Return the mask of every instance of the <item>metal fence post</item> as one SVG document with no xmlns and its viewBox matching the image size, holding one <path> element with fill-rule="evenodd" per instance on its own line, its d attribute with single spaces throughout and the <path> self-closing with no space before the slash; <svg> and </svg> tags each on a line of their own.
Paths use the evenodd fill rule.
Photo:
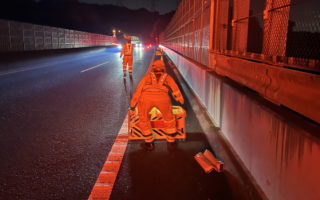
<svg viewBox="0 0 320 200">
<path fill-rule="evenodd" d="M 23 47 L 23 51 L 25 51 L 26 50 L 25 45 L 25 35 L 24 30 L 24 26 L 22 23 L 22 37 Z"/>
<path fill-rule="evenodd" d="M 234 0 L 234 16 L 232 26 L 233 24 L 233 40 L 232 44 L 234 52 L 235 51 L 242 52 L 246 52 L 247 48 L 248 27 L 249 18 L 248 20 L 249 14 L 250 0 Z"/>
<path fill-rule="evenodd" d="M 266 0 L 267 5 L 264 13 L 264 25 L 263 48 L 262 53 L 266 55 L 270 55 L 285 56 L 286 48 L 287 35 L 288 31 L 289 18 L 290 6 L 291 0 Z"/>
<path fill-rule="evenodd" d="M 50 29 L 51 35 L 50 33 L 51 37 L 51 48 L 54 49 L 53 38 L 53 31 L 54 33 L 53 29 L 54 30 L 51 26 Z"/>
<path fill-rule="evenodd" d="M 12 48 L 11 39 L 11 25 L 9 21 L 6 23 L 8 23 L 8 27 L 9 39 L 9 50 L 13 49 Z"/>
<path fill-rule="evenodd" d="M 214 37 L 217 39 L 214 39 L 213 48 L 217 50 L 226 49 L 227 49 L 227 37 L 228 31 L 227 26 L 228 22 L 229 10 L 229 0 L 219 0 L 221 1 L 216 1 L 216 7 L 215 9 L 217 18 L 216 18 L 214 27 Z"/>
<path fill-rule="evenodd" d="M 35 29 L 35 25 L 32 25 L 33 31 L 33 38 L 34 46 L 34 50 L 36 50 L 36 38 L 35 31 L 36 33 Z"/>
</svg>

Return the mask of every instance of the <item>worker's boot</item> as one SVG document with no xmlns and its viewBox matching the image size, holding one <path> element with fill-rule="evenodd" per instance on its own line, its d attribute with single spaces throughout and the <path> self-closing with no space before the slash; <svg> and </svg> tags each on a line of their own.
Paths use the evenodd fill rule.
<svg viewBox="0 0 320 200">
<path fill-rule="evenodd" d="M 167 142 L 167 148 L 169 151 L 173 151 L 177 149 L 177 142 L 175 141 L 171 142 Z"/>
<path fill-rule="evenodd" d="M 146 150 L 148 151 L 152 151 L 154 148 L 154 143 L 152 142 L 144 142 L 146 143 L 142 143 L 142 147 Z"/>
<path fill-rule="evenodd" d="M 129 76 L 132 76 L 132 69 L 129 68 Z"/>
<path fill-rule="evenodd" d="M 133 82 L 133 78 L 131 73 L 129 77 L 130 78 L 130 82 L 132 85 Z"/>
</svg>

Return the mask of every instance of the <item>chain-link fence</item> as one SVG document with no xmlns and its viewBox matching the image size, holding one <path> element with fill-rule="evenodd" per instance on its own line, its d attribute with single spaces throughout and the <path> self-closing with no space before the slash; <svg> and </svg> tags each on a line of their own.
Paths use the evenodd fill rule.
<svg viewBox="0 0 320 200">
<path fill-rule="evenodd" d="M 100 46 L 111 45 L 115 39 L 111 36 L 102 35 L 84 32 L 59 28 L 44 26 L 30 24 L 4 20 L 0 20 L 0 51 L 14 51 L 37 50 L 50 49 L 71 48 L 75 48 L 93 46 Z"/>
<path fill-rule="evenodd" d="M 265 61 L 280 65 L 310 70 L 320 70 L 320 52 L 318 49 L 320 46 L 320 2 L 316 0 L 256 0 L 254 1 L 248 1 L 250 6 L 246 8 L 239 6 L 232 8 L 233 14 L 243 12 L 249 13 L 248 17 L 238 18 L 234 18 L 232 22 L 233 32 L 241 32 L 245 34 L 241 34 L 234 33 L 232 40 L 232 48 L 231 54 L 243 56 Z M 246 46 L 241 44 L 239 41 L 246 41 Z"/>
<path fill-rule="evenodd" d="M 298 68 L 303 70 L 320 71 L 320 51 L 318 50 L 320 46 L 320 0 L 210 0 L 184 0 L 181 3 L 175 15 L 163 35 L 163 43 L 167 46 L 203 64 L 207 64 L 207 52 L 209 50 L 215 53 L 244 58 L 276 65 Z"/>
</svg>

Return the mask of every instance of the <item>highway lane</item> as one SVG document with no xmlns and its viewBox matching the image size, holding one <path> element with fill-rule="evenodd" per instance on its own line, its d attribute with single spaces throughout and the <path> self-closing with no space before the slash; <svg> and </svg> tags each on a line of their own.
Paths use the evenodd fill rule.
<svg viewBox="0 0 320 200">
<path fill-rule="evenodd" d="M 19 59 L 14 62 L 0 61 L 0 125 L 0 199 L 85 199 L 89 196 L 90 192 L 109 150 L 125 116 L 128 105 L 130 88 L 134 89 L 138 81 L 145 72 L 151 60 L 153 51 L 136 51 L 133 73 L 133 82 L 127 77 L 125 82 L 122 77 L 121 61 L 119 57 L 119 48 L 103 48 L 64 54 L 50 54 L 50 56 L 35 57 Z"/>
<path fill-rule="evenodd" d="M 194 95 L 183 80 L 173 65 L 168 63 L 166 56 L 164 59 L 167 64 L 167 71 L 175 80 L 179 86 L 185 99 L 184 109 L 187 111 L 186 124 L 187 137 L 186 141 L 178 141 L 174 147 L 170 147 L 166 141 L 156 141 L 154 150 L 149 152 L 142 149 L 140 141 L 129 141 L 124 158 L 111 195 L 111 200 L 139 200 L 144 199 L 161 200 L 165 199 L 203 200 L 213 199 L 226 200 L 262 199 L 257 192 L 248 178 L 243 172 L 233 157 L 227 149 L 219 135 L 217 128 L 213 127 L 212 123 L 206 116 L 203 109 L 201 109 Z M 226 163 L 226 169 L 221 173 L 213 172 L 206 174 L 193 157 L 199 152 L 203 152 L 205 149 L 209 149 Z M 173 104 L 178 105 L 180 104 L 172 100 Z M 211 142 L 215 144 L 213 148 Z"/>
</svg>

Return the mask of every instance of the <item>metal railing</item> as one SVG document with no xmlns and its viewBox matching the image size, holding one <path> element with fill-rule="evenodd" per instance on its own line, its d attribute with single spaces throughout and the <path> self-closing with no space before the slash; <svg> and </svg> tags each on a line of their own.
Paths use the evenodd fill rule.
<svg viewBox="0 0 320 200">
<path fill-rule="evenodd" d="M 162 36 L 162 43 L 168 47 L 177 51 L 203 64 L 208 65 L 208 59 L 207 51 L 214 53 L 244 58 L 275 65 L 284 66 L 305 70 L 315 71 L 320 72 L 320 51 L 318 50 L 320 45 L 320 30 L 319 5 L 318 0 L 247 0 L 243 1 L 237 0 L 183 0 L 179 6 L 172 20 L 167 27 Z"/>
</svg>

